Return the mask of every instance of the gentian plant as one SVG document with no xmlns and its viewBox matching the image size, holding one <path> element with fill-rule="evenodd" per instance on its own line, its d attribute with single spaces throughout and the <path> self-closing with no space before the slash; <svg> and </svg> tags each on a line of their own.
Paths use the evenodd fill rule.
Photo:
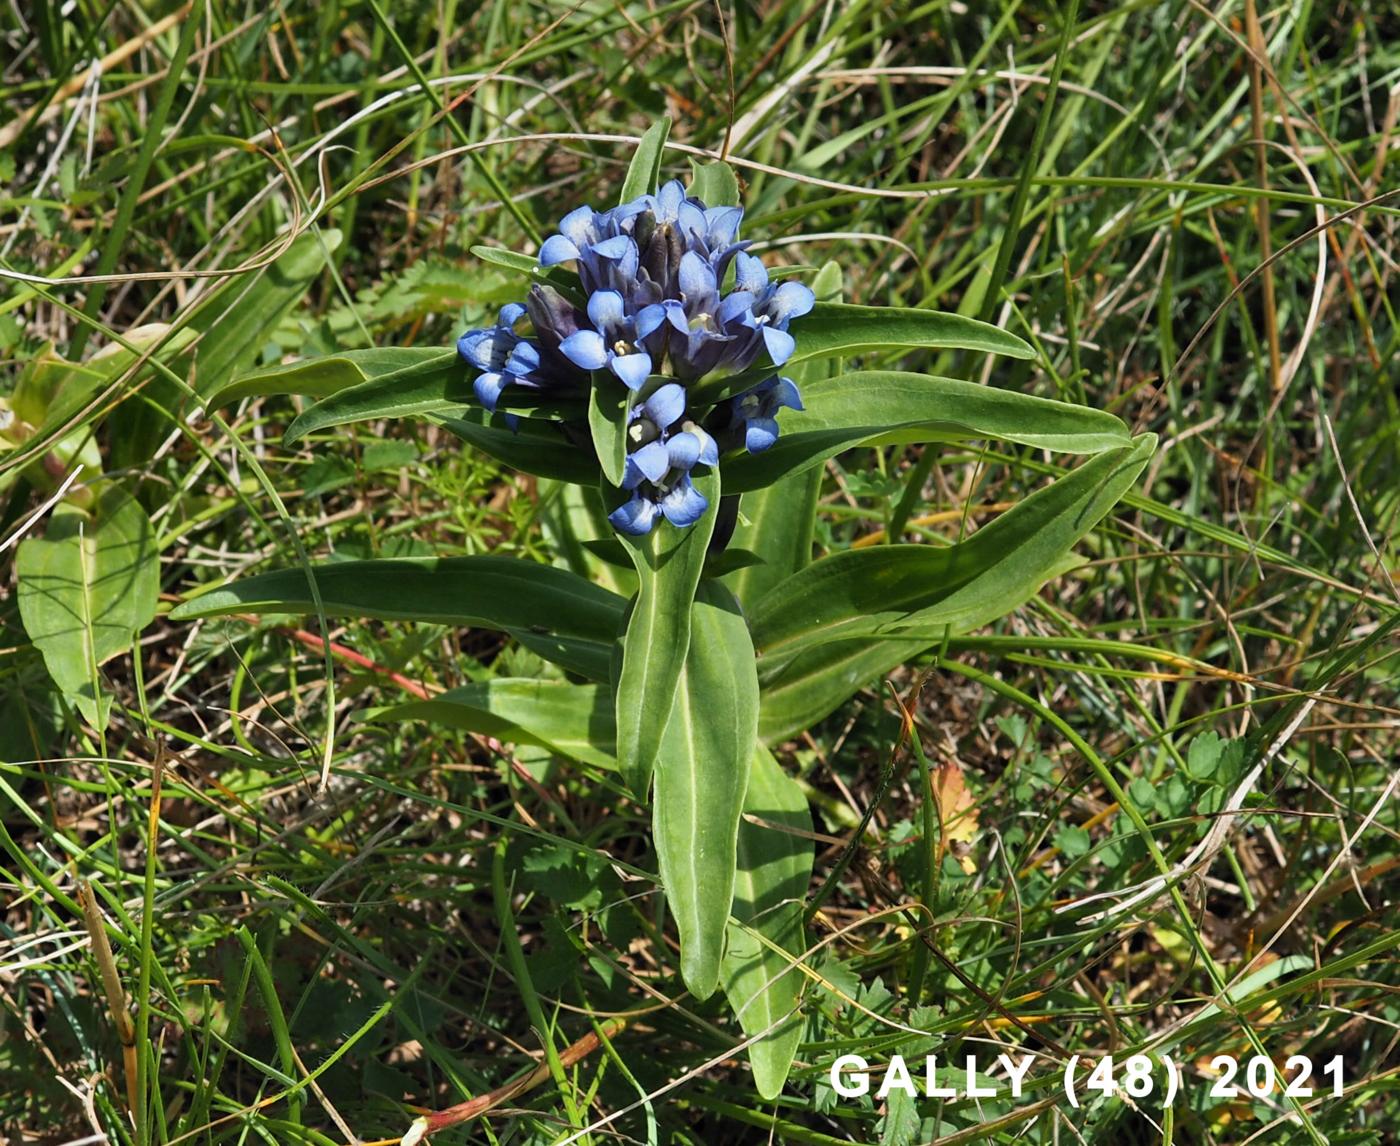
<svg viewBox="0 0 1400 1146">
<path fill-rule="evenodd" d="M 495 678 L 368 715 L 377 720 L 431 719 L 617 770 L 635 800 L 651 807 L 657 872 L 678 932 L 683 982 L 700 999 L 722 988 L 747 1036 L 757 1091 L 768 1098 L 781 1091 L 801 1036 L 806 895 L 814 854 L 806 796 L 772 753 L 882 675 L 956 633 L 982 626 L 1011 611 L 1076 562 L 1071 550 L 1130 488 L 1155 447 L 1108 413 L 965 381 L 898 371 L 841 369 L 842 357 L 924 348 L 1032 358 L 1030 346 L 1002 329 L 952 314 L 840 303 L 840 270 L 830 263 L 809 278 L 773 276 L 744 240 L 736 177 L 724 163 L 696 166 L 690 185 L 659 180 L 666 122 L 644 135 L 615 208 L 570 211 L 533 257 L 477 247 L 479 257 L 522 274 L 522 294 L 488 327 L 464 332 L 453 350 L 376 348 L 296 363 L 236 379 L 212 400 L 295 391 L 318 399 L 288 427 L 287 440 L 360 420 L 417 415 L 447 428 L 472 447 L 567 490 L 546 522 L 568 567 L 494 556 L 337 562 L 250 577 L 184 602 L 176 617 L 271 611 L 410 619 L 500 629 L 563 671 L 551 680 Z M 985 440 L 1090 458 L 954 545 L 884 543 L 811 558 L 822 463 L 850 447 Z"/>
</svg>

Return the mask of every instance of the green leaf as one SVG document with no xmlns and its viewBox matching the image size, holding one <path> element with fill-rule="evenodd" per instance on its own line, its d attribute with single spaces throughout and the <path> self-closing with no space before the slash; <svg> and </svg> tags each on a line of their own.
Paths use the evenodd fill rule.
<svg viewBox="0 0 1400 1146">
<path fill-rule="evenodd" d="M 518 273 L 522 273 L 535 280 L 551 284 L 574 299 L 581 307 L 584 303 L 577 274 L 561 266 L 543 267 L 539 265 L 537 257 L 498 247 L 476 245 L 469 248 L 472 254 L 483 261 Z"/>
<path fill-rule="evenodd" d="M 232 375 L 254 364 L 285 314 L 300 300 L 325 267 L 327 254 L 335 251 L 343 238 L 338 230 L 302 233 L 273 264 L 250 283 L 249 276 L 240 276 L 225 284 L 201 307 L 190 324 L 202 333 L 194 359 L 194 385 L 201 397 L 218 392 Z"/>
<path fill-rule="evenodd" d="M 679 930 L 682 980 L 697 999 L 707 998 L 718 986 L 722 954 L 735 887 L 738 830 L 750 774 L 758 715 L 758 684 L 746 624 L 733 596 L 715 581 L 701 584 L 691 609 L 691 638 L 656 761 L 652 826 L 661 879 Z"/>
<path fill-rule="evenodd" d="M 792 320 L 789 330 L 797 343 L 790 363 L 837 356 L 902 349 L 962 349 L 1026 360 L 1035 358 L 1034 350 L 1022 339 L 1002 328 L 953 313 L 908 308 L 864 306 L 832 302 L 818 302 L 808 315 Z"/>
<path fill-rule="evenodd" d="M 140 504 L 118 487 L 109 485 L 98 497 L 90 513 L 64 501 L 52 513 L 43 538 L 28 538 L 20 544 L 16 557 L 19 610 L 27 635 L 42 655 L 52 679 L 94 727 L 104 726 L 108 704 L 101 695 L 98 670 L 105 661 L 130 649 L 135 635 L 155 617 L 159 584 L 157 556 L 149 520 Z"/>
<path fill-rule="evenodd" d="M 762 691 L 759 736 L 765 744 L 778 744 L 797 736 L 837 709 L 867 683 L 878 680 L 893 669 L 915 657 L 937 641 L 929 639 L 909 640 L 875 640 L 861 638 L 823 644 L 776 666 L 760 666 Z"/>
<path fill-rule="evenodd" d="M 537 270 L 539 265 L 536 257 L 503 248 L 480 245 L 475 245 L 470 248 L 470 253 L 483 261 L 522 273 L 529 274 Z"/>
<path fill-rule="evenodd" d="M 474 556 L 450 558 L 408 558 L 337 562 L 312 566 L 326 616 L 359 617 L 481 627 L 506 632 L 547 660 L 593 680 L 609 679 L 611 654 L 625 605 L 624 600 L 562 569 L 510 557 Z M 306 573 L 296 568 L 248 577 L 182 602 L 170 614 L 177 621 L 241 613 L 311 614 L 315 609 Z"/>
<path fill-rule="evenodd" d="M 514 430 L 491 422 L 498 419 L 480 407 L 465 407 L 452 417 L 434 415 L 431 419 L 482 452 L 516 469 L 539 476 L 579 484 L 591 485 L 599 481 L 599 466 L 590 441 L 581 429 L 572 434 L 553 420 L 520 418 Z"/>
<path fill-rule="evenodd" d="M 623 639 L 616 693 L 618 762 L 624 780 L 639 799 L 644 799 L 682 674 L 690 641 L 691 609 L 714 525 L 719 497 L 719 475 L 713 469 L 703 476 L 693 475 L 694 485 L 709 500 L 709 508 L 696 524 L 681 529 L 662 521 L 644 537 L 625 539 L 638 574 L 639 590 Z"/>
<path fill-rule="evenodd" d="M 803 789 L 786 774 L 768 751 L 760 746 L 754 753 L 737 841 L 737 867 L 732 910 L 721 967 L 722 986 L 746 1036 L 765 1035 L 747 1049 L 757 1089 L 763 1099 L 772 1100 L 781 1092 L 801 1038 L 803 1022 L 796 1010 L 806 978 L 794 962 L 805 953 L 804 900 L 811 879 L 815 846 L 811 836 L 813 826 Z"/>
<path fill-rule="evenodd" d="M 284 443 L 291 445 L 316 431 L 356 422 L 439 413 L 455 410 L 471 400 L 471 389 L 463 362 L 454 350 L 439 350 L 433 355 L 337 391 L 306 410 L 289 425 L 284 435 Z"/>
<path fill-rule="evenodd" d="M 627 453 L 627 428 L 632 396 L 625 386 L 606 370 L 593 371 L 588 410 L 589 424 L 597 457 L 605 477 L 612 486 L 620 487 L 623 479 Z"/>
<path fill-rule="evenodd" d="M 615 728 L 610 692 L 605 686 L 533 679 L 497 678 L 451 690 L 430 699 L 370 710 L 362 718 L 375 722 L 423 720 L 512 742 L 535 744 L 568 758 L 610 769 L 616 769 L 614 750 Z"/>
<path fill-rule="evenodd" d="M 441 360 L 445 353 L 441 347 L 378 347 L 345 352 L 273 366 L 238 375 L 204 396 L 206 408 L 214 408 L 235 403 L 245 398 L 293 394 L 316 398 L 325 398 L 363 383 L 389 375 L 397 375 L 436 359 Z"/>
<path fill-rule="evenodd" d="M 823 643 L 859 636 L 940 636 L 944 625 L 963 632 L 1001 616 L 1029 598 L 1061 564 L 1072 546 L 1117 503 L 1145 466 L 1155 448 L 1155 435 L 1143 435 L 1134 446 L 1100 455 L 1035 493 L 961 542 L 950 546 L 886 545 L 843 551 L 810 565 L 763 598 L 752 610 L 754 640 L 761 656 L 781 658 Z"/>
<path fill-rule="evenodd" d="M 850 373 L 809 383 L 802 390 L 805 411 L 783 411 L 779 440 L 762 454 L 738 456 L 725 463 L 726 491 L 731 493 L 763 488 L 785 475 L 816 466 L 845 449 L 862 444 L 875 445 L 984 438 L 1011 442 L 1057 452 L 1096 453 L 1123 447 L 1132 439 L 1123 423 L 1108 412 L 968 382 L 904 372 L 875 371 Z"/>
<path fill-rule="evenodd" d="M 740 201 L 739 186 L 733 168 L 723 160 L 706 163 L 691 157 L 690 162 L 692 176 L 687 194 L 702 201 L 707 207 L 724 206 L 737 206 Z"/>
<path fill-rule="evenodd" d="M 658 187 L 663 154 L 671 125 L 670 116 L 663 116 L 644 133 L 633 156 L 622 186 L 619 203 L 624 204 L 643 195 L 655 192 Z"/>
<path fill-rule="evenodd" d="M 940 548 L 916 545 L 882 546 L 838 553 L 814 563 L 765 596 L 751 611 L 753 637 L 760 653 L 759 670 L 763 688 L 762 738 L 771 743 L 796 733 L 835 709 L 867 682 L 941 640 L 946 632 L 961 632 L 983 625 L 1019 607 L 1049 580 L 1077 562 L 1070 549 L 1110 511 L 1141 473 L 1155 448 L 1155 435 L 1141 435 L 1131 447 L 1099 455 L 1031 496 L 957 545 Z"/>
</svg>

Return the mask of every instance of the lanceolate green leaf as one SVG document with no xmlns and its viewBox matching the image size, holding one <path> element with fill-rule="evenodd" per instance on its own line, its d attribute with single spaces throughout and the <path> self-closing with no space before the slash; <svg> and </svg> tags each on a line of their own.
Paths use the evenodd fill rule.
<svg viewBox="0 0 1400 1146">
<path fill-rule="evenodd" d="M 1126 446 L 1131 438 L 1123 422 L 1106 412 L 1025 394 L 955 380 L 902 372 L 873 371 L 851 373 L 811 382 L 802 389 L 805 411 L 783 411 L 782 432 L 776 444 L 761 454 L 739 456 L 725 462 L 726 491 L 733 493 L 760 488 L 784 475 L 815 466 L 843 450 L 861 444 L 881 444 L 988 438 L 1060 452 L 1091 454 Z"/>
<path fill-rule="evenodd" d="M 618 761 L 624 780 L 639 799 L 644 798 L 676 695 L 691 637 L 691 609 L 713 529 L 719 497 L 719 475 L 712 469 L 707 474 L 692 474 L 695 486 L 708 500 L 712 508 L 690 527 L 676 528 L 663 520 L 646 536 L 626 540 L 639 578 L 639 592 L 623 638 L 616 694 Z"/>
<path fill-rule="evenodd" d="M 819 302 L 808 315 L 793 320 L 789 328 L 797 343 L 790 363 L 835 356 L 903 349 L 963 349 L 1021 359 L 1034 359 L 1034 351 L 1023 339 L 993 325 L 952 313 L 907 308 L 862 306 L 843 303 Z"/>
<path fill-rule="evenodd" d="M 394 418 L 442 412 L 457 408 L 473 399 L 467 371 L 455 350 L 440 350 L 432 356 L 335 392 L 312 406 L 293 421 L 284 434 L 286 444 L 293 444 L 313 432 L 341 425 L 384 418 Z"/>
<path fill-rule="evenodd" d="M 600 470 L 593 446 L 584 426 L 563 426 L 550 420 L 520 417 L 514 429 L 491 424 L 493 416 L 477 405 L 460 409 L 452 416 L 432 415 L 431 419 L 482 452 L 524 472 L 548 478 L 582 484 L 596 484 Z"/>
<path fill-rule="evenodd" d="M 675 699 L 656 760 L 653 828 L 661 878 L 679 931 L 682 977 L 689 991 L 701 1000 L 717 987 L 727 925 L 734 896 L 738 829 L 750 773 L 758 719 L 758 685 L 746 625 L 733 596 L 715 581 L 702 583 L 691 610 L 691 637 L 682 672 L 676 682 Z"/>
<path fill-rule="evenodd" d="M 765 1035 L 748 1050 L 757 1089 L 764 1099 L 775 1099 L 784 1086 L 802 1033 L 802 1019 L 796 1010 L 806 978 L 794 962 L 805 953 L 804 900 L 811 878 L 814 853 L 811 818 L 803 789 L 786 775 L 767 749 L 759 748 L 754 753 L 737 841 L 737 868 L 732 909 L 721 968 L 722 987 L 746 1035 Z"/>
<path fill-rule="evenodd" d="M 433 698 L 372 710 L 364 718 L 376 722 L 421 720 L 514 742 L 540 745 L 563 756 L 608 769 L 616 768 L 614 749 L 615 728 L 610 689 L 606 686 L 534 679 L 497 678 L 451 690 Z"/>
<path fill-rule="evenodd" d="M 342 240 L 340 231 L 328 230 L 300 235 L 277 261 L 257 275 L 241 276 L 227 283 L 209 298 L 192 320 L 192 326 L 203 333 L 194 358 L 194 385 L 201 397 L 220 391 L 230 377 L 254 364 L 283 316 L 299 301 L 324 268 L 328 252 L 334 252 Z"/>
<path fill-rule="evenodd" d="M 401 376 L 404 371 L 424 365 L 433 360 L 443 360 L 447 352 L 440 347 L 379 347 L 350 351 L 278 365 L 239 375 L 204 396 L 205 404 L 211 408 L 231 404 L 244 398 L 294 394 L 316 398 L 324 398 L 367 382 L 390 375 Z"/>
<path fill-rule="evenodd" d="M 553 663 L 594 680 L 608 680 L 611 652 L 626 602 L 566 570 L 510 557 L 475 556 L 452 558 L 412 558 L 338 562 L 314 566 L 314 576 L 326 615 L 426 622 L 457 626 L 474 626 L 506 632 Z M 290 569 L 248 577 L 190 599 L 171 611 L 176 620 L 244 613 L 310 613 L 316 611 L 304 571 Z"/>
<path fill-rule="evenodd" d="M 664 150 L 671 124 L 670 116 L 663 116 L 644 133 L 633 156 L 621 190 L 620 203 L 624 204 L 636 198 L 657 190 Z"/>
<path fill-rule="evenodd" d="M 1145 434 L 1133 447 L 1103 454 L 1035 493 L 961 542 L 944 548 L 927 545 L 884 545 L 838 552 L 807 567 L 761 600 L 752 610 L 754 642 L 762 657 L 782 658 L 817 645 L 856 636 L 897 635 L 939 635 L 944 624 L 965 630 L 994 619 L 1035 592 L 1079 538 L 1113 507 L 1142 470 L 1155 447 L 1155 436 Z"/>
<path fill-rule="evenodd" d="M 620 487 L 623 478 L 627 453 L 627 427 L 632 400 L 630 392 L 608 371 L 594 371 L 588 405 L 588 419 L 596 452 L 604 475 L 611 486 Z"/>
<path fill-rule="evenodd" d="M 19 545 L 16 560 L 19 611 L 28 636 L 41 653 L 55 683 L 95 727 L 106 722 L 97 669 L 106 661 L 131 648 L 134 636 L 154 618 L 159 584 L 157 555 L 149 521 L 142 506 L 117 486 L 108 486 L 98 497 L 90 513 L 68 502 L 60 503 L 50 517 L 44 536 L 28 538 Z"/>
<path fill-rule="evenodd" d="M 917 545 L 882 546 L 838 553 L 814 563 L 771 592 L 752 609 L 752 625 L 764 695 L 763 737 L 770 742 L 799 730 L 833 710 L 868 680 L 943 638 L 944 633 L 967 631 L 1000 617 L 1029 598 L 1072 561 L 1071 548 L 1110 511 L 1140 474 L 1155 448 L 1155 436 L 1143 435 L 1129 448 L 1100 455 L 1025 500 L 959 544 L 941 548 Z"/>
<path fill-rule="evenodd" d="M 761 677 L 761 704 L 759 736 L 763 743 L 777 745 L 800 734 L 833 712 L 861 688 L 880 679 L 886 673 L 921 653 L 938 640 L 896 640 L 861 638 L 828 643 L 809 650 L 779 664 L 767 666 Z"/>
</svg>

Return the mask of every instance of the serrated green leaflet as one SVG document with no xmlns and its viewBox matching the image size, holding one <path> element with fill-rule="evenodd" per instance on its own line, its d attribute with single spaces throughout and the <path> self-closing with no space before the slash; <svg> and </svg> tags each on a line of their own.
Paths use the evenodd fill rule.
<svg viewBox="0 0 1400 1146">
<path fill-rule="evenodd" d="M 955 380 L 905 372 L 871 371 L 845 374 L 809 383 L 802 388 L 804 411 L 784 411 L 780 438 L 771 448 L 757 455 L 740 455 L 725 462 L 726 491 L 733 493 L 763 488 L 787 474 L 799 472 L 856 445 L 982 439 L 1006 441 L 1057 452 L 1091 454 L 1127 446 L 1131 436 L 1121 421 L 1107 412 L 1044 398 Z"/>
<path fill-rule="evenodd" d="M 697 999 L 707 998 L 718 985 L 724 941 L 734 895 L 738 829 L 750 772 L 758 718 L 758 685 L 746 625 L 732 594 L 714 581 L 701 584 L 692 607 L 688 650 L 674 692 L 674 701 L 655 762 L 653 832 L 662 882 L 680 934 L 682 979 Z"/>
<path fill-rule="evenodd" d="M 806 978 L 794 962 L 806 949 L 802 910 L 813 867 L 812 821 L 803 789 L 785 774 L 771 754 L 760 746 L 753 755 L 737 842 L 737 863 L 732 910 L 721 967 L 721 981 L 726 995 L 746 1036 L 763 1035 L 747 1049 L 759 1095 L 770 1101 L 782 1091 L 802 1034 L 803 1020 L 796 1010 Z"/>
<path fill-rule="evenodd" d="M 507 632 L 551 662 L 594 680 L 608 680 L 611 651 L 625 603 L 621 598 L 562 569 L 510 557 L 474 556 L 453 558 L 387 559 L 319 564 L 314 567 L 316 585 L 327 616 L 351 616 L 489 628 Z M 248 577 L 187 600 L 171 611 L 172 619 L 179 620 L 243 613 L 309 613 L 315 610 L 307 577 L 297 568 Z"/>
<path fill-rule="evenodd" d="M 695 486 L 708 500 L 712 508 L 690 527 L 677 528 L 663 521 L 643 537 L 625 539 L 638 576 L 639 590 L 623 639 L 616 694 L 618 762 L 624 779 L 638 799 L 644 799 L 684 666 L 690 639 L 691 609 L 714 525 L 719 497 L 719 476 L 714 469 L 693 477 Z"/>
</svg>

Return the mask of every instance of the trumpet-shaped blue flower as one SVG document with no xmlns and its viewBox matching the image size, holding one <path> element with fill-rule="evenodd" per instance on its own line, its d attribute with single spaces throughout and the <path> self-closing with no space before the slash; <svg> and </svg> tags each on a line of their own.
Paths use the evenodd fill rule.
<svg viewBox="0 0 1400 1146">
<path fill-rule="evenodd" d="M 774 365 L 780 366 L 787 362 L 795 348 L 795 341 L 787 328 L 792 319 L 806 315 L 814 307 L 815 297 L 809 288 L 798 282 L 770 283 L 767 269 L 759 259 L 739 251 L 736 264 L 736 287 L 752 296 L 747 325 L 761 336 L 763 345 Z"/>
<path fill-rule="evenodd" d="M 516 384 L 530 389 L 563 395 L 586 392 L 587 378 L 561 351 L 561 344 L 580 329 L 579 314 L 553 287 L 533 286 L 526 304 L 511 303 L 501 308 L 495 327 L 470 330 L 458 338 L 458 355 L 479 371 L 472 383 L 477 398 L 486 409 L 494 412 L 507 385 Z M 524 338 L 514 328 L 527 313 L 535 330 L 535 339 Z"/>
<path fill-rule="evenodd" d="M 592 327 L 579 329 L 560 343 L 559 351 L 575 365 L 586 370 L 608 369 L 630 389 L 639 390 L 652 371 L 651 355 L 638 344 L 637 319 L 626 312 L 622 295 L 613 290 L 598 290 L 589 297 L 586 309 Z"/>
<path fill-rule="evenodd" d="M 804 409 L 797 387 L 790 378 L 775 376 L 731 400 L 731 426 L 743 435 L 744 444 L 749 453 L 759 453 L 771 447 L 777 440 L 779 431 L 776 416 L 781 408 L 800 410 Z"/>
<path fill-rule="evenodd" d="M 694 486 L 689 473 L 696 464 L 718 465 L 718 446 L 710 434 L 686 416 L 685 389 L 676 383 L 667 383 L 630 411 L 628 433 L 629 450 L 621 487 L 632 492 L 632 497 L 608 517 L 620 531 L 636 535 L 647 534 L 661 517 L 680 527 L 694 523 L 708 508 L 708 500 Z"/>
</svg>

